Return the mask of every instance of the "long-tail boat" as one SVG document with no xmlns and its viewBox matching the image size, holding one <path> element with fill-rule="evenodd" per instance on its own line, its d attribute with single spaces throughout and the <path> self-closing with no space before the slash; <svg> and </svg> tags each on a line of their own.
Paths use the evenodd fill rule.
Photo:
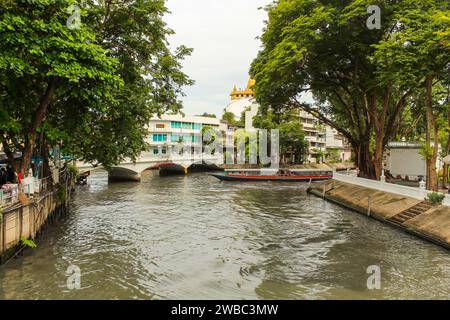
<svg viewBox="0 0 450 320">
<path fill-rule="evenodd" d="M 329 180 L 333 178 L 332 170 L 308 169 L 234 169 L 226 170 L 224 174 L 213 174 L 211 175 L 223 181 L 240 181 L 244 182 L 261 181 L 297 182 L 309 182 Z"/>
</svg>

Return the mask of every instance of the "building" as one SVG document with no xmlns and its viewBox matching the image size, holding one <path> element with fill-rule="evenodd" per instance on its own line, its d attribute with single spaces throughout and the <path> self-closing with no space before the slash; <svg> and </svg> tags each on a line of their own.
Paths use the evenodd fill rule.
<svg viewBox="0 0 450 320">
<path fill-rule="evenodd" d="M 343 136 L 329 126 L 323 124 L 315 117 L 305 111 L 300 110 L 299 118 L 305 133 L 305 138 L 309 144 L 308 149 L 308 153 L 305 160 L 309 162 L 313 162 L 329 160 L 338 161 L 350 161 L 352 153 L 351 149 L 346 142 Z M 223 111 L 229 112 L 234 114 L 236 120 L 240 119 L 243 112 L 248 111 L 245 126 L 246 130 L 253 130 L 253 117 L 257 114 L 259 106 L 255 98 L 255 94 L 253 87 L 256 81 L 250 78 L 245 89 L 238 89 L 235 85 L 230 95 L 231 101 Z"/>
<path fill-rule="evenodd" d="M 326 139 L 327 161 L 337 161 L 342 162 L 351 161 L 352 155 L 352 150 L 344 136 L 335 129 L 329 126 L 326 126 Z"/>
<path fill-rule="evenodd" d="M 236 84 L 230 94 L 231 102 L 225 107 L 224 112 L 226 112 L 234 114 L 236 120 L 240 120 L 243 112 L 252 108 L 252 105 L 256 103 L 255 98 L 255 92 L 253 91 L 253 87 L 256 81 L 250 78 L 245 89 L 237 89 Z"/>
<path fill-rule="evenodd" d="M 164 156 L 172 153 L 174 147 L 182 145 L 186 148 L 191 147 L 192 153 L 199 154 L 202 152 L 202 129 L 206 126 L 211 127 L 217 130 L 226 131 L 227 129 L 226 124 L 215 118 L 196 116 L 187 116 L 180 114 L 172 115 L 164 114 L 159 117 L 153 117 L 147 128 L 148 134 L 147 132 L 146 140 L 150 147 L 150 153 L 156 156 Z"/>
<path fill-rule="evenodd" d="M 419 178 L 427 178 L 427 170 L 426 161 L 421 154 L 422 144 L 415 142 L 408 142 L 402 141 L 400 142 L 390 142 L 385 151 L 383 158 L 383 166 L 384 170 L 395 178 L 397 178 L 412 180 L 419 180 Z M 436 164 L 437 169 L 441 167 L 439 158 Z M 439 147 L 439 153 L 442 151 Z"/>
<path fill-rule="evenodd" d="M 305 136 L 305 140 L 309 143 L 308 152 L 306 159 L 306 161 L 311 162 L 323 161 L 326 155 L 326 127 L 320 123 L 318 119 L 313 116 L 305 111 L 301 110 L 300 113 L 300 121 L 302 125 Z"/>
</svg>

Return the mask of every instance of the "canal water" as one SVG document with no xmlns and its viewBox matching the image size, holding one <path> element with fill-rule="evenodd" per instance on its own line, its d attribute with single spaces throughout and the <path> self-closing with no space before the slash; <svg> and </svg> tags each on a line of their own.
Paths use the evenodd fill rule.
<svg viewBox="0 0 450 320">
<path fill-rule="evenodd" d="M 370 299 L 389 298 L 393 299 L 432 298 L 446 299 L 450 297 L 450 255 L 448 251 L 373 220 L 307 194 L 305 184 L 248 183 L 242 184 L 221 182 L 206 174 L 160 177 L 154 172 L 145 173 L 142 183 L 108 184 L 106 173 L 97 171 L 90 179 L 90 185 L 79 189 L 73 200 L 71 213 L 46 229 L 40 238 L 36 249 L 28 249 L 19 257 L 0 267 L 0 299 Z M 369 266 L 379 266 L 381 274 L 381 290 L 368 290 Z M 68 272 L 70 266 L 80 267 L 81 288 L 76 290 L 67 289 Z"/>
</svg>

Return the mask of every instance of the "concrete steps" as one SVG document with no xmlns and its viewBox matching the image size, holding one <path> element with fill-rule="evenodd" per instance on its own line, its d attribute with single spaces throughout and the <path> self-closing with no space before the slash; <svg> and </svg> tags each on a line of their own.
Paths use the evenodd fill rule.
<svg viewBox="0 0 450 320">
<path fill-rule="evenodd" d="M 387 220 L 397 224 L 403 224 L 419 215 L 424 213 L 434 207 L 436 206 L 426 201 L 424 201 L 420 203 L 390 218 L 390 219 Z"/>
</svg>

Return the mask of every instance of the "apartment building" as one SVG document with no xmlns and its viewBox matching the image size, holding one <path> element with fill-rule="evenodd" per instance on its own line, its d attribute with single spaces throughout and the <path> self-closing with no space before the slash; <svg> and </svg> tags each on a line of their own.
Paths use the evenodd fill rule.
<svg viewBox="0 0 450 320">
<path fill-rule="evenodd" d="M 193 154 L 200 154 L 202 151 L 202 129 L 206 126 L 213 128 L 217 130 L 226 131 L 226 124 L 222 123 L 219 119 L 207 117 L 195 116 L 187 116 L 180 114 L 172 115 L 164 114 L 159 117 L 152 118 L 147 128 L 148 134 L 147 132 L 146 141 L 150 147 L 150 152 L 155 156 L 164 156 L 172 153 L 173 148 L 182 144 L 184 148 L 191 148 Z"/>
</svg>

